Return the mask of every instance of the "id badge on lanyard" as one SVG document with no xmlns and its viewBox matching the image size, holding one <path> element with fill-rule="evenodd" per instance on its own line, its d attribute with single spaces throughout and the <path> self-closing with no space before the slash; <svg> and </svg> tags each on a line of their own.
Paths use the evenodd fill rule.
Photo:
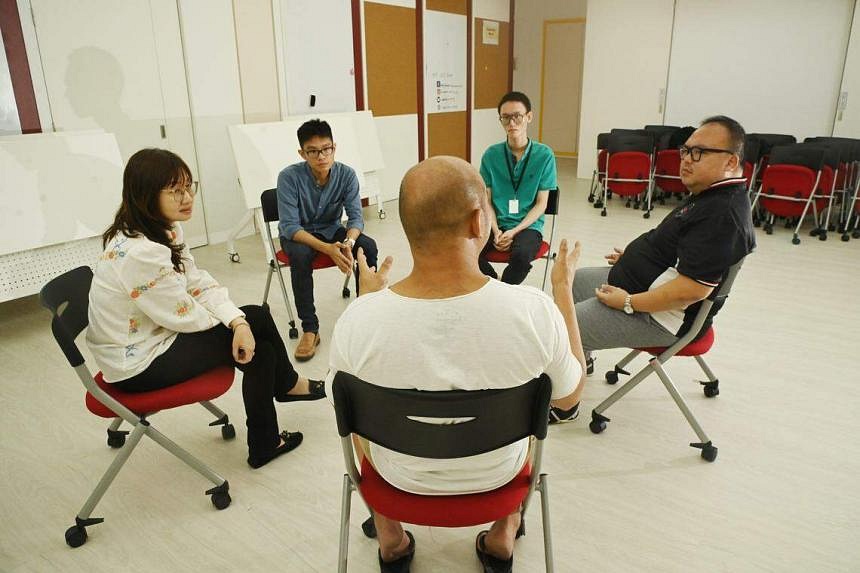
<svg viewBox="0 0 860 573">
<path fill-rule="evenodd" d="M 517 196 L 519 187 L 526 173 L 527 166 L 531 156 L 530 149 L 524 160 L 519 178 L 515 180 L 514 173 L 514 167 L 508 154 L 505 154 L 506 162 L 510 179 L 514 193 L 514 199 L 509 200 L 508 205 L 508 211 L 510 215 L 515 215 L 519 213 L 519 202 Z"/>
</svg>

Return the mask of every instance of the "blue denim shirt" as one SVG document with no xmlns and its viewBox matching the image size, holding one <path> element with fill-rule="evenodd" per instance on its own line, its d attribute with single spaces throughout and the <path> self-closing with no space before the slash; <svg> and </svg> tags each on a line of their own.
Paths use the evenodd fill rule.
<svg viewBox="0 0 860 573">
<path fill-rule="evenodd" d="M 327 183 L 321 187 L 316 182 L 308 164 L 304 161 L 288 166 L 279 173 L 277 184 L 277 196 L 279 215 L 279 234 L 289 240 L 300 230 L 323 235 L 327 239 L 331 239 L 341 224 L 341 214 L 345 208 L 348 218 L 347 228 L 356 228 L 360 230 L 364 228 L 357 176 L 352 168 L 339 162 L 333 162 Z"/>
</svg>

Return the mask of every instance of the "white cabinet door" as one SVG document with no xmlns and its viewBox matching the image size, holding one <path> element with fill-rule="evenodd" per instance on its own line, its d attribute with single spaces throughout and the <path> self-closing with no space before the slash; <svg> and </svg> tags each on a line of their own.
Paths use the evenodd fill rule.
<svg viewBox="0 0 860 573">
<path fill-rule="evenodd" d="M 52 116 L 57 131 L 63 132 L 98 129 L 115 134 L 124 163 L 134 152 L 146 147 L 172 148 L 167 136 L 172 132 L 182 149 L 172 149 L 181 155 L 196 174 L 194 155 L 181 131 L 182 125 L 174 116 L 169 123 L 165 111 L 165 95 L 175 99 L 176 81 L 184 81 L 184 71 L 180 74 L 172 73 L 165 85 L 159 65 L 159 51 L 170 49 L 171 43 L 162 41 L 157 45 L 154 30 L 153 14 L 149 0 L 83 0 L 76 2 L 57 2 L 53 0 L 30 0 Z M 190 246 L 206 243 L 206 233 L 202 207 L 185 227 Z M 176 39 L 172 61 L 182 62 L 181 45 L 178 35 L 179 25 L 175 23 Z M 159 8 L 158 15 L 163 20 L 165 14 L 179 22 L 174 3 L 172 13 Z M 187 90 L 179 89 L 178 95 L 184 98 L 187 111 Z"/>
</svg>

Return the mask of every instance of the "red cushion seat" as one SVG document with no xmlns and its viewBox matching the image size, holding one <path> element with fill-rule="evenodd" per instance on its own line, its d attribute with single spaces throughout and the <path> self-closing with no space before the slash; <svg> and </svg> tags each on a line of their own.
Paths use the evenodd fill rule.
<svg viewBox="0 0 860 573">
<path fill-rule="evenodd" d="M 678 352 L 675 356 L 698 356 L 707 353 L 713 345 L 715 337 L 713 328 L 711 326 L 705 334 L 695 341 L 689 344 Z M 640 350 L 647 352 L 655 356 L 663 353 L 669 347 L 653 347 L 651 348 L 640 348 Z"/>
<path fill-rule="evenodd" d="M 319 269 L 328 268 L 336 266 L 333 260 L 328 256 L 318 252 L 317 254 L 312 262 L 312 269 Z M 290 266 L 290 260 L 288 254 L 281 250 L 277 250 L 276 257 L 280 264 L 284 266 Z"/>
<path fill-rule="evenodd" d="M 501 252 L 495 249 L 489 249 L 486 254 L 486 258 L 489 262 L 498 263 L 507 263 L 510 259 L 510 251 Z M 550 249 L 550 245 L 543 240 L 534 259 L 535 260 L 542 258 L 547 255 Z"/>
<path fill-rule="evenodd" d="M 101 371 L 93 378 L 98 386 L 108 394 L 136 414 L 145 414 L 180 406 L 214 399 L 224 394 L 232 385 L 234 378 L 234 368 L 230 366 L 222 366 L 176 385 L 156 391 L 133 393 L 124 392 L 104 380 Z M 88 392 L 86 396 L 86 406 L 95 415 L 106 418 L 118 417 L 115 413 Z"/>
<path fill-rule="evenodd" d="M 531 474 L 531 464 L 526 464 L 517 476 L 504 486 L 491 491 L 482 493 L 444 496 L 412 494 L 393 487 L 380 476 L 365 458 L 362 462 L 359 488 L 363 497 L 374 510 L 391 519 L 413 524 L 443 527 L 467 527 L 492 522 L 511 514 L 518 508 L 528 494 Z"/>
</svg>

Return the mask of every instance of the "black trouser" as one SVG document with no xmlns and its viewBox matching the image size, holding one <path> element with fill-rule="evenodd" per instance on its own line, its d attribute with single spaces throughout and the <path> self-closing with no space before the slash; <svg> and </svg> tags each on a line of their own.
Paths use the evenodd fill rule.
<svg viewBox="0 0 860 573">
<path fill-rule="evenodd" d="M 280 439 L 276 412 L 272 397 L 285 395 L 294 387 L 298 379 L 298 374 L 290 363 L 285 345 L 269 312 L 261 306 L 249 305 L 240 308 L 245 313 L 256 343 L 254 355 L 251 361 L 244 365 L 235 363 L 232 357 L 233 332 L 221 324 L 208 330 L 192 333 L 179 333 L 167 351 L 156 358 L 145 371 L 131 378 L 113 384 L 124 392 L 145 392 L 175 385 L 220 366 L 234 366 L 243 372 L 242 394 L 247 418 L 249 457 L 266 457 L 278 446 Z"/>
<path fill-rule="evenodd" d="M 503 272 L 501 280 L 509 284 L 519 284 L 524 281 L 532 267 L 532 262 L 539 251 L 542 240 L 542 234 L 534 229 L 525 229 L 517 234 L 512 241 L 509 263 Z M 487 251 L 494 248 L 492 233 L 479 258 L 479 264 L 481 272 L 493 278 L 498 278 L 496 273 L 486 258 Z"/>
<path fill-rule="evenodd" d="M 288 256 L 290 260 L 291 283 L 296 307 L 303 332 L 319 332 L 319 323 L 314 304 L 314 291 L 312 262 L 318 253 L 315 249 L 304 244 L 289 240 L 281 235 L 280 240 L 282 249 Z M 375 241 L 365 234 L 360 234 L 356 240 L 352 250 L 353 257 L 357 257 L 357 248 L 363 248 L 369 267 L 376 266 L 378 250 Z M 333 243 L 345 240 L 347 230 L 341 226 L 335 233 L 333 237 L 329 239 L 317 233 L 313 233 L 314 237 L 324 242 Z M 358 272 L 356 268 L 355 272 L 356 294 L 358 294 Z"/>
</svg>

